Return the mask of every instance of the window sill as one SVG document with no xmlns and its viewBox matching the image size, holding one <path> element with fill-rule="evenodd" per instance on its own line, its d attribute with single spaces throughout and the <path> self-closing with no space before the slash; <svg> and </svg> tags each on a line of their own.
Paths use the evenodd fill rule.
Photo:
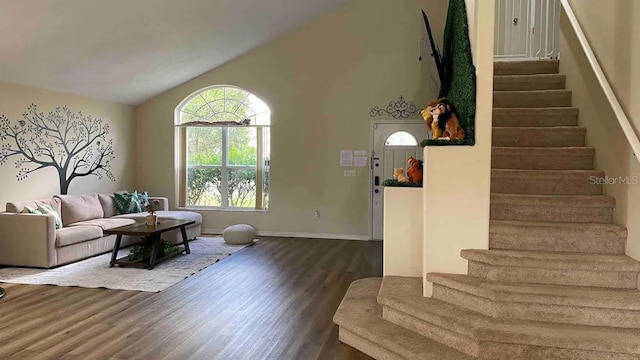
<svg viewBox="0 0 640 360">
<path fill-rule="evenodd" d="M 176 210 L 193 211 L 211 211 L 218 212 L 216 211 L 225 212 L 251 212 L 262 213 L 266 213 L 270 210 L 253 209 L 231 208 L 221 208 L 201 206 L 192 206 L 188 207 L 176 207 Z"/>
</svg>

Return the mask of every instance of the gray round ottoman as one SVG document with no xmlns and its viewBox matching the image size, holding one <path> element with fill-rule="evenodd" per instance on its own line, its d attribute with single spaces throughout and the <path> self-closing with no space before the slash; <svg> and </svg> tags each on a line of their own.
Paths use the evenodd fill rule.
<svg viewBox="0 0 640 360">
<path fill-rule="evenodd" d="M 238 224 L 236 225 L 232 225 L 226 228 L 223 232 L 223 238 L 226 243 L 234 245 L 244 245 L 253 243 L 255 236 L 255 229 L 251 225 L 243 224 Z"/>
</svg>

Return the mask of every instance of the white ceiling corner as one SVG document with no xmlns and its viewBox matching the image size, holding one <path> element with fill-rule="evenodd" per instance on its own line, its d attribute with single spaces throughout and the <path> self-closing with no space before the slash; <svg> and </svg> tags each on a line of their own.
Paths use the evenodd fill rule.
<svg viewBox="0 0 640 360">
<path fill-rule="evenodd" d="M 0 80 L 132 105 L 138 104 L 241 55 L 331 11 L 352 0 L 107 0 L 0 0 Z"/>
</svg>

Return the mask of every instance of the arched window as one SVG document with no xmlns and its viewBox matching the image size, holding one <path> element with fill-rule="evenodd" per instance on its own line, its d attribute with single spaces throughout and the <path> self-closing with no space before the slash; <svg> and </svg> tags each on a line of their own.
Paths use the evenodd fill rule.
<svg viewBox="0 0 640 360">
<path fill-rule="evenodd" d="M 179 147 L 180 169 L 179 177 L 180 181 L 179 197 L 181 206 L 192 207 L 208 207 L 234 209 L 267 209 L 269 201 L 270 143 L 270 109 L 261 99 L 243 89 L 226 85 L 205 88 L 186 98 L 176 109 L 176 124 Z"/>
<path fill-rule="evenodd" d="M 385 146 L 418 146 L 418 142 L 416 138 L 411 134 L 405 131 L 399 131 L 392 134 L 387 138 L 385 142 Z"/>
</svg>

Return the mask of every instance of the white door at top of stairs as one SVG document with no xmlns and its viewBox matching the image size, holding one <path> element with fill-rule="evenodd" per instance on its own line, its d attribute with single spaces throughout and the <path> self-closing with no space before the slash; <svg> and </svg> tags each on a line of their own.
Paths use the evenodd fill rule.
<svg viewBox="0 0 640 360">
<path fill-rule="evenodd" d="M 559 52 L 559 26 L 560 0 L 495 0 L 495 10 L 494 55 L 496 59 L 503 61 L 514 60 L 552 58 L 558 58 Z"/>
</svg>

